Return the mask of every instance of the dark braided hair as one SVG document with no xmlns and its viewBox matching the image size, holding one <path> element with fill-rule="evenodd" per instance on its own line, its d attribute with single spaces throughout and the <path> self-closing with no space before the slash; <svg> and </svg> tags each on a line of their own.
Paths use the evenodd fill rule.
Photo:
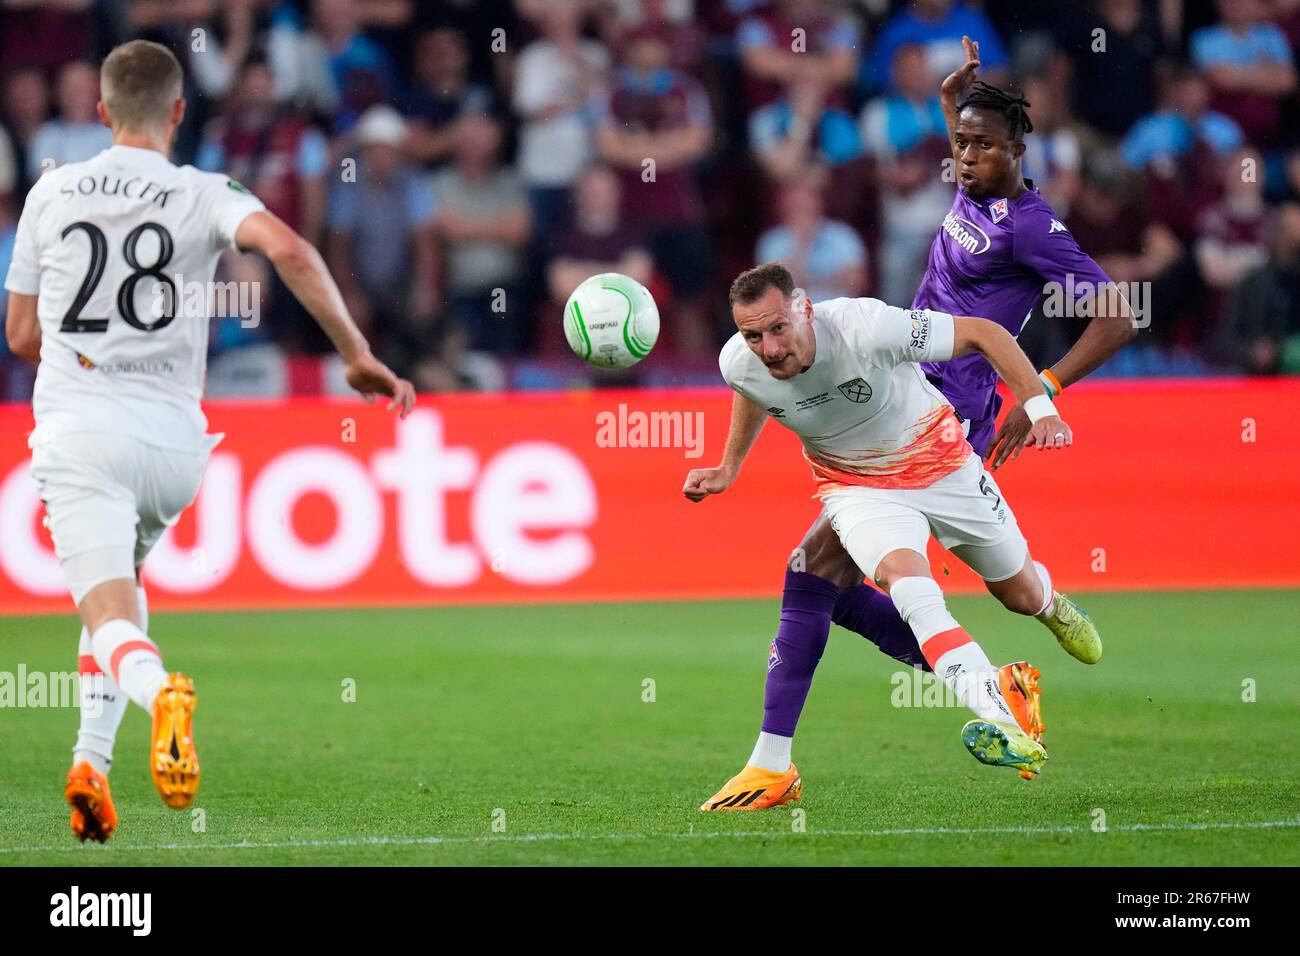
<svg viewBox="0 0 1300 956">
<path fill-rule="evenodd" d="M 1000 114 L 1005 118 L 1011 140 L 1016 141 L 1022 138 L 1023 134 L 1034 130 L 1026 109 L 1031 105 L 1021 94 L 1002 90 L 977 80 L 958 104 L 959 111 L 968 107 L 989 110 Z"/>
</svg>

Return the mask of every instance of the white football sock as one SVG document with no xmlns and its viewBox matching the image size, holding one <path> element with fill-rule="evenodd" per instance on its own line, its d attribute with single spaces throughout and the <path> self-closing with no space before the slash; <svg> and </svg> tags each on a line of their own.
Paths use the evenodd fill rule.
<svg viewBox="0 0 1300 956">
<path fill-rule="evenodd" d="M 1035 561 L 1034 566 L 1039 578 L 1045 596 L 1043 607 L 1034 616 L 1040 619 L 1050 617 L 1054 609 L 1055 601 L 1051 578 L 1045 566 L 1039 562 Z"/>
<path fill-rule="evenodd" d="M 999 674 L 979 645 L 972 640 L 943 654 L 936 663 L 935 670 L 952 690 L 959 700 L 981 719 L 1017 723 L 1000 690 Z"/>
<path fill-rule="evenodd" d="M 1016 722 L 1000 691 L 998 673 L 978 644 L 960 626 L 947 609 L 941 589 L 931 577 L 913 576 L 898 579 L 890 589 L 890 595 L 900 614 L 913 630 L 924 654 L 935 672 L 964 704 L 982 719 Z M 939 652 L 934 645 L 926 646 L 935 637 L 940 644 L 953 643 L 949 649 Z"/>
<path fill-rule="evenodd" d="M 748 763 L 750 765 L 774 772 L 783 772 L 789 769 L 791 761 L 792 737 L 786 737 L 761 731 Z"/>
<path fill-rule="evenodd" d="M 94 657 L 89 632 L 83 627 L 79 637 L 78 660 L 80 699 L 80 725 L 73 753 L 73 763 L 87 762 L 99 772 L 107 774 L 111 766 L 115 738 L 129 699 L 111 676 L 101 670 Z M 137 588 L 138 605 L 143 629 L 147 631 L 148 623 L 147 599 L 143 588 Z"/>
<path fill-rule="evenodd" d="M 92 635 L 91 642 L 96 661 L 105 673 L 113 676 L 125 694 L 147 712 L 151 712 L 152 701 L 167 678 L 157 647 L 139 627 L 124 619 L 115 619 L 104 624 Z"/>
</svg>

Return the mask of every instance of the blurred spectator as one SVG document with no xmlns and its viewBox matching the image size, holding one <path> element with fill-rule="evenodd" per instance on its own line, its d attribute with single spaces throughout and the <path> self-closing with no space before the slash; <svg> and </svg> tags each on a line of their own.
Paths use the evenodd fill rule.
<svg viewBox="0 0 1300 956">
<path fill-rule="evenodd" d="M 413 332 L 427 328 L 433 321 L 435 310 L 433 223 L 434 201 L 427 181 L 400 151 L 406 135 L 405 123 L 396 111 L 384 105 L 368 109 L 355 128 L 355 139 L 361 153 L 355 181 L 334 184 L 329 213 L 329 253 L 332 269 L 356 322 L 387 349 Z"/>
<path fill-rule="evenodd" d="M 30 67 L 49 73 L 70 60 L 86 58 L 92 55 L 92 10 L 97 5 L 95 0 L 4 0 L 4 28 L 0 32 L 0 63 L 7 68 Z"/>
<path fill-rule="evenodd" d="M 1141 168 L 1153 162 L 1161 162 L 1183 156 L 1191 152 L 1198 140 L 1204 141 L 1219 156 L 1225 156 L 1242 144 L 1243 136 L 1240 127 L 1229 116 L 1209 110 L 1210 88 L 1206 77 L 1191 67 L 1184 67 L 1173 73 L 1169 83 L 1170 94 L 1164 106 L 1158 111 L 1140 119 L 1126 135 L 1120 145 L 1120 153 L 1125 162 L 1133 168 Z M 1039 122 L 1035 112 L 1035 126 Z"/>
<path fill-rule="evenodd" d="M 859 85 L 868 92 L 878 92 L 887 88 L 896 53 L 901 46 L 917 44 L 923 48 L 930 73 L 930 85 L 935 91 L 945 77 L 966 62 L 961 38 L 966 34 L 980 45 L 980 78 L 996 86 L 1002 81 L 1008 59 L 996 29 L 983 13 L 951 0 L 910 0 L 905 8 L 888 21 L 867 59 L 863 61 Z"/>
<path fill-rule="evenodd" d="M 1282 31 L 1274 24 L 1262 22 L 1268 10 L 1263 0 L 1217 0 L 1221 24 L 1196 31 L 1190 42 L 1191 57 L 1196 66 L 1206 72 L 1213 90 L 1215 107 L 1235 119 L 1249 141 L 1260 147 L 1274 146 L 1281 130 L 1283 99 L 1295 91 L 1297 78 L 1292 52 Z"/>
<path fill-rule="evenodd" d="M 21 183 L 19 162 L 8 132 L 0 126 L 0 201 L 12 201 Z"/>
<path fill-rule="evenodd" d="M 623 217 L 620 208 L 622 186 L 618 177 L 608 166 L 593 165 L 582 173 L 573 189 L 573 213 L 567 226 L 556 236 L 547 270 L 547 280 L 552 306 L 548 311 L 556 313 L 577 285 L 591 276 L 605 272 L 619 272 L 647 285 L 651 283 L 653 262 L 641 232 Z M 551 352 L 563 343 L 559 322 L 543 322 L 538 351 Z"/>
<path fill-rule="evenodd" d="M 40 168 L 28 169 L 27 164 L 31 144 L 37 132 L 48 117 L 50 108 L 50 91 L 44 76 L 39 70 L 32 68 L 23 68 L 10 73 L 4 82 L 4 124 L 11 134 L 20 167 L 20 178 L 23 192 L 40 173 Z"/>
<path fill-rule="evenodd" d="M 674 346 L 686 353 L 710 347 L 704 298 L 710 270 L 710 242 L 704 227 L 704 206 L 694 168 L 708 153 L 712 144 L 712 119 L 708 101 L 698 81 L 670 67 L 670 52 L 661 35 L 651 25 L 629 34 L 623 65 L 605 103 L 596 136 L 602 158 L 621 173 L 623 214 L 649 232 L 655 263 L 671 284 Z"/>
<path fill-rule="evenodd" d="M 1241 140 L 1240 131 L 1229 118 L 1208 111 L 1208 87 L 1203 77 L 1191 67 L 1177 70 L 1165 81 L 1161 112 L 1140 121 L 1121 145 L 1121 155 L 1130 165 L 1141 159 L 1145 183 L 1146 217 L 1167 226 L 1183 244 L 1194 243 L 1203 211 L 1217 199 L 1222 187 L 1222 160 Z"/>
<path fill-rule="evenodd" d="M 652 27 L 667 43 L 671 56 L 671 67 L 697 75 L 702 72 L 706 38 L 693 22 L 696 0 L 612 0 L 610 9 L 613 14 L 603 32 L 611 49 L 620 49 L 625 45 L 629 31 Z"/>
<path fill-rule="evenodd" d="M 1081 16 L 1066 42 L 1074 63 L 1075 80 L 1073 86 L 1076 112 L 1081 119 L 1098 131 L 1112 137 L 1122 136 L 1143 115 L 1151 110 L 1155 99 L 1155 67 L 1157 60 L 1165 51 L 1160 26 L 1145 14 L 1140 0 L 1093 0 L 1095 14 Z"/>
<path fill-rule="evenodd" d="M 206 96 L 218 98 L 227 94 L 234 86 L 246 61 L 252 52 L 256 28 L 267 24 L 257 22 L 262 15 L 258 8 L 266 5 L 265 0 L 223 0 L 220 9 L 220 30 L 214 15 L 204 26 L 203 46 L 195 50 L 192 39 L 188 61 L 195 85 Z"/>
<path fill-rule="evenodd" d="M 517 65 L 513 100 L 514 108 L 523 122 L 520 132 L 519 173 L 529 190 L 536 232 L 547 238 L 561 222 L 569 187 L 593 154 L 589 105 L 599 91 L 603 74 L 610 61 L 603 44 L 581 37 L 581 10 L 576 0 L 555 0 L 547 4 L 540 20 L 544 36 L 524 48 Z"/>
<path fill-rule="evenodd" d="M 455 134 L 456 148 L 453 164 L 434 175 L 433 184 L 437 207 L 435 229 L 444 246 L 451 317 L 467 331 L 471 349 L 494 352 L 517 353 L 524 347 L 524 248 L 531 234 L 531 219 L 526 195 L 514 171 L 500 165 L 501 129 L 496 119 L 480 114 L 468 114 L 457 121 Z"/>
<path fill-rule="evenodd" d="M 44 170 L 47 163 L 58 165 L 86 160 L 112 145 L 112 133 L 98 119 L 96 107 L 99 97 L 99 71 L 87 62 L 79 60 L 68 63 L 59 71 L 56 87 L 56 96 L 59 118 L 45 121 L 36 132 L 29 146 L 27 163 L 30 174 L 35 178 Z"/>
<path fill-rule="evenodd" d="M 738 25 L 736 43 L 747 82 L 745 91 L 746 107 L 750 112 L 777 99 L 785 85 L 802 80 L 821 85 L 832 104 L 842 107 L 849 106 L 845 93 L 856 77 L 860 53 L 857 32 L 851 22 L 826 15 L 827 4 L 819 0 L 777 0 L 770 6 L 761 7 Z"/>
<path fill-rule="evenodd" d="M 755 262 L 781 260 L 790 269 L 796 281 L 814 301 L 846 296 L 864 296 L 867 288 L 867 254 L 861 239 L 849 225 L 825 218 L 823 202 L 824 177 L 810 174 L 784 183 L 780 192 L 780 224 L 761 235 L 755 250 Z"/>
<path fill-rule="evenodd" d="M 360 0 L 312 0 L 312 26 L 307 38 L 308 49 L 324 56 L 332 90 L 316 90 L 308 97 L 315 101 L 337 102 L 336 130 L 348 130 L 363 112 L 373 105 L 396 102 L 399 90 L 395 66 L 386 50 L 362 32 L 359 16 Z M 319 83 L 322 79 L 319 64 L 307 64 L 303 74 L 306 81 Z"/>
<path fill-rule="evenodd" d="M 1034 75 L 1026 81 L 1023 92 L 1029 104 L 1034 130 L 1025 137 L 1026 148 L 1022 160 L 1022 171 L 1025 178 L 1031 179 L 1059 217 L 1068 216 L 1079 190 L 1082 155 L 1081 142 L 1069 112 L 1069 104 L 1062 88 L 1042 75 Z"/>
<path fill-rule="evenodd" d="M 1079 195 L 1067 223 L 1080 248 L 1090 254 L 1111 280 L 1119 284 L 1146 283 L 1143 305 L 1147 306 L 1151 332 L 1167 342 L 1178 338 L 1180 315 L 1199 305 L 1202 287 L 1189 249 L 1166 224 L 1148 218 L 1133 197 L 1132 184 L 1117 157 L 1101 154 L 1090 157 L 1085 167 Z"/>
<path fill-rule="evenodd" d="M 859 123 L 869 153 L 876 162 L 881 191 L 881 222 L 880 275 L 881 297 L 889 302 L 910 302 L 920 282 L 936 227 L 952 204 L 955 185 L 944 178 L 944 161 L 952 157 L 944 118 L 924 48 L 915 43 L 898 46 L 893 58 L 891 87 L 897 91 L 877 97 L 865 106 Z"/>
<path fill-rule="evenodd" d="M 1264 263 L 1267 257 L 1265 230 L 1267 211 L 1263 196 L 1263 168 L 1261 156 L 1252 149 L 1242 149 L 1233 154 L 1224 166 L 1222 198 L 1204 211 L 1201 217 L 1194 253 L 1202 277 L 1212 294 L 1205 304 L 1207 326 L 1214 327 L 1221 312 L 1223 290 L 1233 287 L 1248 273 Z"/>
<path fill-rule="evenodd" d="M 755 111 L 749 121 L 750 146 L 763 169 L 774 181 L 784 180 L 815 162 L 839 165 L 860 157 L 863 151 L 857 127 L 849 114 L 826 105 L 827 92 L 820 79 L 805 77 L 793 79 L 781 98 Z"/>
<path fill-rule="evenodd" d="M 488 87 L 469 80 L 470 55 L 465 38 L 455 30 L 440 27 L 422 34 L 415 45 L 412 77 L 404 99 L 403 111 L 407 116 L 409 130 L 408 151 L 422 163 L 439 165 L 448 158 L 454 147 L 453 131 L 455 120 L 464 113 L 488 113 L 496 110 L 495 93 Z"/>
<path fill-rule="evenodd" d="M 238 84 L 221 115 L 208 124 L 196 163 L 199 168 L 212 171 L 223 171 L 252 190 L 266 204 L 267 208 L 315 244 L 320 239 L 327 194 L 328 146 L 323 135 L 294 110 L 279 107 L 274 100 L 274 77 L 266 62 L 254 60 L 243 66 Z"/>
<path fill-rule="evenodd" d="M 1230 296 L 1226 318 L 1217 341 L 1217 355 L 1223 362 L 1254 374 L 1300 374 L 1300 204 L 1289 202 L 1277 208 L 1271 223 L 1268 261 L 1246 275 Z"/>
<path fill-rule="evenodd" d="M 131 0 L 126 6 L 127 22 L 133 34 L 140 34 L 174 48 L 187 68 L 187 78 L 206 97 L 222 97 L 233 87 L 240 70 L 251 51 L 258 25 L 259 8 L 270 4 L 274 0 L 228 0 L 220 5 L 213 0 L 189 0 L 179 3 L 162 0 Z"/>
</svg>

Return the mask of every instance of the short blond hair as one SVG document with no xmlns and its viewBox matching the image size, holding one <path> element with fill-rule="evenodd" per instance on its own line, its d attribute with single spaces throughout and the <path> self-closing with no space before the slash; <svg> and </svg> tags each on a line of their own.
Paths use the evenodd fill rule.
<svg viewBox="0 0 1300 956">
<path fill-rule="evenodd" d="M 136 39 L 115 47 L 104 60 L 100 73 L 101 98 L 114 125 L 131 129 L 148 129 L 164 126 L 169 122 L 174 104 L 182 95 L 182 69 L 174 54 L 162 44 Z"/>
</svg>

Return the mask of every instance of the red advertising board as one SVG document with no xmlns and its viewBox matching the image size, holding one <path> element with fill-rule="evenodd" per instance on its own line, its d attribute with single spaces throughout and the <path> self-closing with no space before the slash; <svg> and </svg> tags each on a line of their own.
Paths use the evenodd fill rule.
<svg viewBox="0 0 1300 956">
<path fill-rule="evenodd" d="M 725 438 L 731 398 L 726 390 L 425 396 L 405 423 L 359 401 L 209 402 L 210 429 L 227 435 L 214 452 L 198 500 L 159 544 L 145 569 L 153 608 L 211 608 L 568 601 L 766 596 L 778 593 L 785 561 L 818 511 L 813 483 L 794 436 L 770 421 L 737 484 L 724 495 L 693 505 L 679 494 L 687 470 L 717 463 Z M 1074 387 L 1059 402 L 1077 440 L 1066 452 L 1027 452 L 997 476 L 1035 551 L 1064 590 L 1300 586 L 1300 556 L 1290 542 L 1300 524 L 1300 379 L 1105 382 Z M 0 614 L 71 610 L 27 469 L 29 408 L 0 405 Z M 952 571 L 943 584 L 951 591 L 977 590 L 980 583 L 936 546 L 932 558 Z"/>
</svg>

